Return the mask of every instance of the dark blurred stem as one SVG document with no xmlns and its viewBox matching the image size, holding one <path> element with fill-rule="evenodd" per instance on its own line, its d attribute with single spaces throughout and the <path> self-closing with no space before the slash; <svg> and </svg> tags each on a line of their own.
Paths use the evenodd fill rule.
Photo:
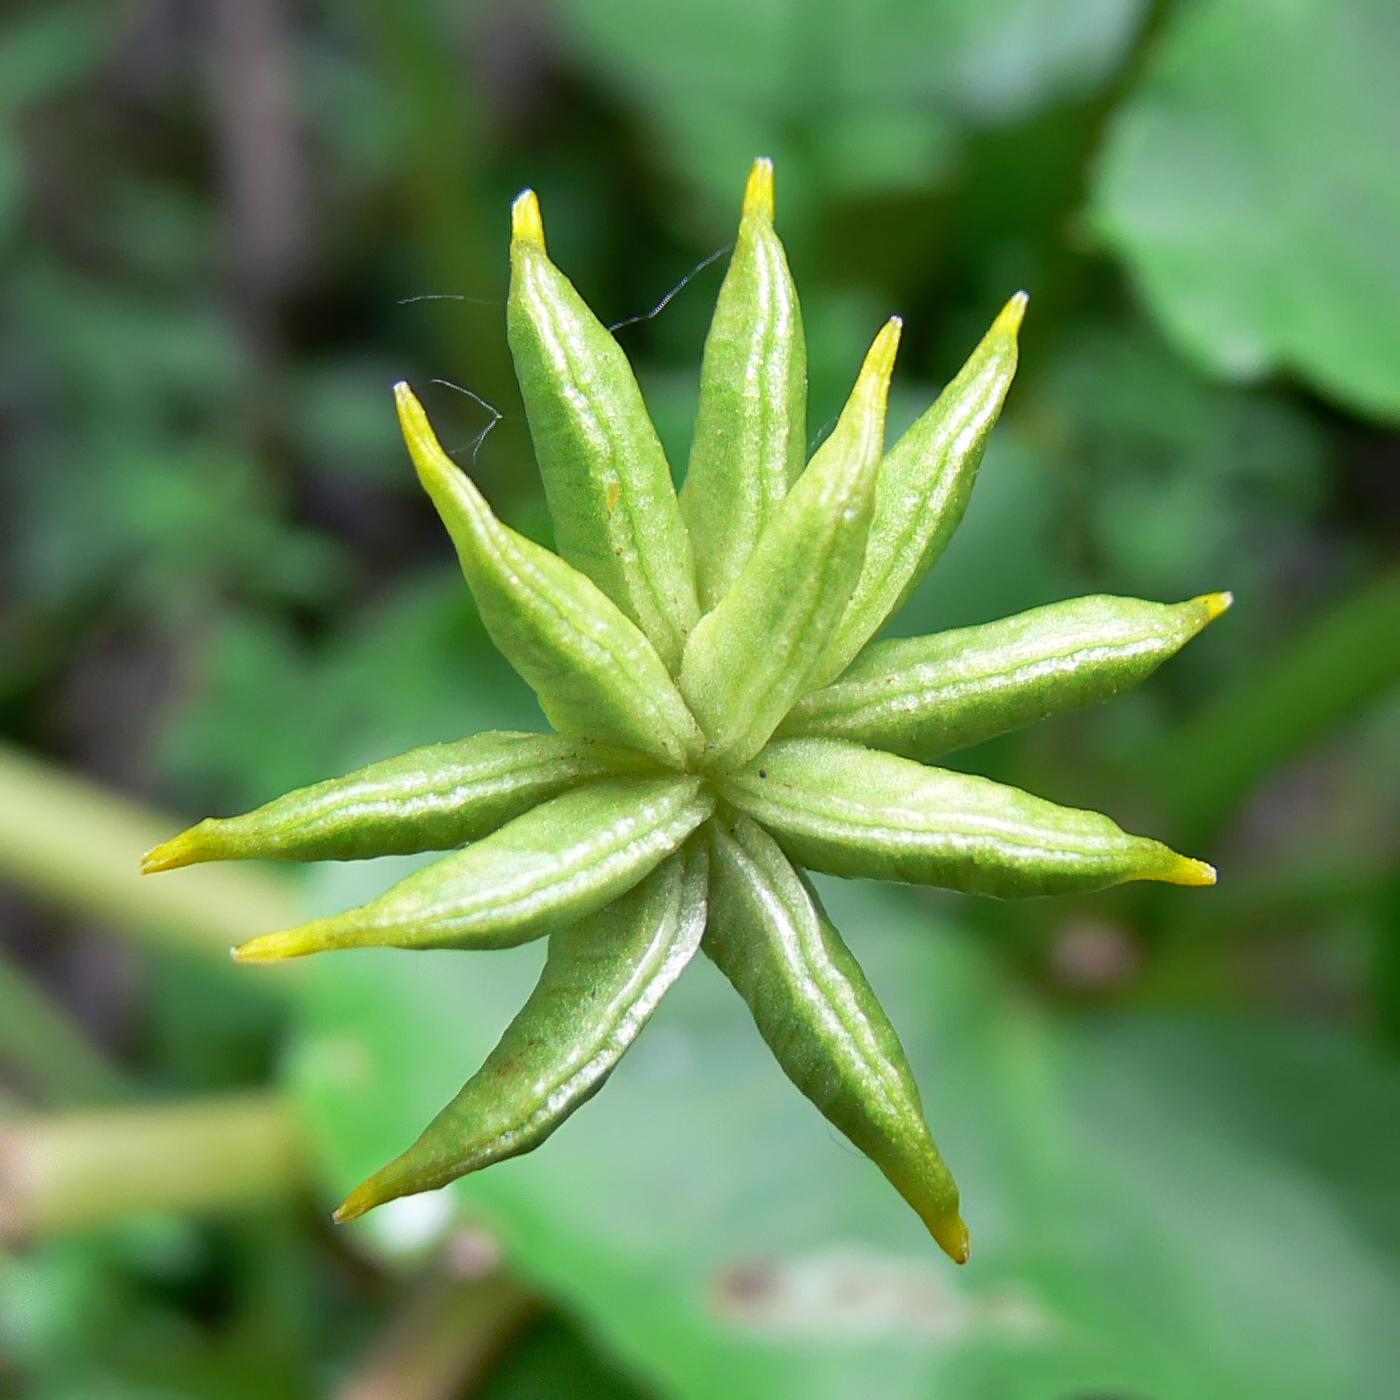
<svg viewBox="0 0 1400 1400">
<path fill-rule="evenodd" d="M 502 236 L 489 237 L 482 210 L 483 160 L 482 116 L 472 76 L 446 18 L 451 8 L 425 0 L 358 0 L 378 59 L 393 90 L 406 134 L 403 188 L 416 237 L 424 292 L 490 299 L 503 299 L 507 214 L 504 207 L 494 216 Z M 441 372 L 508 413 L 518 411 L 518 398 L 503 332 L 503 309 L 445 300 L 434 318 L 445 363 Z"/>
<path fill-rule="evenodd" d="M 539 1299 L 507 1276 L 498 1272 L 470 1280 L 436 1276 L 427 1281 L 393 1320 L 367 1358 L 336 1393 L 336 1400 L 468 1400 L 478 1392 L 512 1335 L 541 1309 Z"/>
<path fill-rule="evenodd" d="M 224 190 L 232 309 L 245 342 L 250 378 L 245 426 L 253 449 L 266 458 L 279 442 L 281 420 L 282 302 L 298 269 L 304 233 L 306 184 L 292 78 L 287 20 L 282 0 L 211 0 L 212 89 Z"/>
<path fill-rule="evenodd" d="M 228 1210 L 282 1198 L 300 1188 L 308 1178 L 307 1155 L 300 1126 L 289 1103 L 279 1096 L 261 1093 L 212 1097 L 169 1104 L 89 1110 L 0 1121 L 0 1239 L 23 1240 L 104 1223 L 143 1211 Z"/>
<path fill-rule="evenodd" d="M 126 1089 L 121 1075 L 36 982 L 7 956 L 0 952 L 0 1063 L 42 1102 L 60 1106 L 118 1099 Z"/>
</svg>

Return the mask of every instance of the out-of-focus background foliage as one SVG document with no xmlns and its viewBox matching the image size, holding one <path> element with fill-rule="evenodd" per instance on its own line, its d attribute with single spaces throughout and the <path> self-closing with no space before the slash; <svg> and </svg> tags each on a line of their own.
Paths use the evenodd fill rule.
<svg viewBox="0 0 1400 1400">
<path fill-rule="evenodd" d="M 28 1399 L 744 1397 L 814 1400 L 1380 1400 L 1400 1377 L 1400 140 L 1400 7 L 1378 0 L 4 0 L 0 36 L 0 1394 Z M 807 309 L 814 439 L 830 424 L 871 331 L 893 309 L 907 317 L 894 427 L 926 405 L 1013 290 L 1031 292 L 1022 366 L 962 533 L 899 621 L 902 632 L 975 622 L 1080 591 L 1174 599 L 1232 587 L 1238 605 L 1138 693 L 953 760 L 1179 843 L 1221 867 L 1217 890 L 1143 889 L 1023 905 L 842 885 L 829 898 L 909 1047 L 938 1137 L 962 1183 L 976 1254 L 954 1271 L 883 1181 L 782 1081 L 725 984 L 697 965 L 601 1096 L 538 1153 L 338 1232 L 326 1220 L 336 1194 L 403 1145 L 473 1069 L 527 989 L 540 954 L 343 954 L 272 972 L 230 968 L 221 950 L 238 936 L 375 892 L 402 862 L 308 872 L 202 871 L 138 882 L 135 854 L 187 818 L 232 811 L 411 744 L 541 720 L 524 688 L 492 653 L 397 437 L 388 390 L 397 377 L 419 384 L 449 444 L 508 520 L 542 540 L 549 531 L 502 333 L 508 200 L 527 183 L 540 191 L 555 259 L 619 333 L 682 470 L 704 331 L 724 263 L 707 265 L 654 318 L 643 315 L 730 235 L 753 156 L 777 159 L 780 225 Z"/>
</svg>

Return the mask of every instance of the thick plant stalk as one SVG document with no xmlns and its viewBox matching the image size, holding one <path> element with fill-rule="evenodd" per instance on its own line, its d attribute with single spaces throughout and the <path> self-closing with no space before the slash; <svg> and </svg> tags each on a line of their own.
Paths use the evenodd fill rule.
<svg viewBox="0 0 1400 1400">
<path fill-rule="evenodd" d="M 513 1337 L 545 1308 L 542 1300 L 518 1281 L 499 1271 L 477 1278 L 458 1278 L 435 1275 L 418 1288 L 372 1349 L 334 1393 L 334 1400 L 466 1400 L 487 1382 L 501 1354 Z"/>
</svg>

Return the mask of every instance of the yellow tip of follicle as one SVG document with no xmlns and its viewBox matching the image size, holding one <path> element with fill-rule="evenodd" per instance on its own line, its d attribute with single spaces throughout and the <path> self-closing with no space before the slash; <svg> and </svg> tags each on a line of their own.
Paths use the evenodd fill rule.
<svg viewBox="0 0 1400 1400">
<path fill-rule="evenodd" d="M 1234 601 L 1232 592 L 1225 591 L 1201 595 L 1193 600 L 1207 611 L 1208 621 L 1213 621 L 1230 608 Z"/>
<path fill-rule="evenodd" d="M 363 1198 L 363 1191 L 361 1187 L 350 1194 L 335 1209 L 332 1214 L 332 1222 L 337 1225 L 348 1223 L 361 1217 L 377 1203 Z"/>
<path fill-rule="evenodd" d="M 298 930 L 288 930 L 258 936 L 230 949 L 230 955 L 233 960 L 240 963 L 271 962 L 301 955 L 311 950 L 290 938 Z"/>
<path fill-rule="evenodd" d="M 140 870 L 142 874 L 157 873 L 183 867 L 194 863 L 201 858 L 193 849 L 193 843 L 187 839 L 190 833 L 186 832 L 159 845 L 144 854 L 140 861 Z"/>
<path fill-rule="evenodd" d="M 861 379 L 873 379 L 882 383 L 888 381 L 891 376 L 901 336 L 903 323 L 902 318 L 896 315 L 891 317 L 876 336 L 865 358 L 861 372 Z"/>
<path fill-rule="evenodd" d="M 771 223 L 774 215 L 774 176 L 772 159 L 760 156 L 755 161 L 748 178 L 743 204 L 742 217 L 746 220 L 756 217 L 761 217 Z"/>
<path fill-rule="evenodd" d="M 545 239 L 539 202 L 533 189 L 525 189 L 512 203 L 512 240 L 516 243 L 532 245 L 541 251 L 545 250 Z"/>
<path fill-rule="evenodd" d="M 1014 294 L 999 313 L 993 328 L 1012 335 L 1018 334 L 1023 321 L 1029 298 L 1028 293 L 1023 290 Z"/>
<path fill-rule="evenodd" d="M 359 1218 L 373 1209 L 411 1192 L 430 1188 L 405 1183 L 399 1170 L 405 1159 L 401 1157 L 373 1174 L 359 1185 L 337 1206 L 332 1215 L 333 1224 L 344 1224 Z"/>
<path fill-rule="evenodd" d="M 959 1213 L 955 1212 L 929 1225 L 936 1242 L 955 1263 L 962 1265 L 969 1261 L 971 1253 L 970 1231 Z"/>
<path fill-rule="evenodd" d="M 1177 856 L 1173 865 L 1164 877 L 1167 882 L 1183 886 L 1211 886 L 1217 883 L 1217 870 L 1206 862 L 1182 856 Z"/>
<path fill-rule="evenodd" d="M 401 381 L 394 386 L 395 402 L 401 430 L 420 476 L 426 473 L 440 474 L 444 469 L 454 476 L 458 474 L 457 466 L 446 455 L 439 442 L 421 403 L 407 382 Z"/>
</svg>

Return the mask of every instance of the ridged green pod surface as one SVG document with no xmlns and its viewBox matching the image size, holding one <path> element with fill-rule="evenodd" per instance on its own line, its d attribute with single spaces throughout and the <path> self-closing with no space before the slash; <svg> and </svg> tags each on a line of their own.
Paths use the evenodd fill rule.
<svg viewBox="0 0 1400 1400">
<path fill-rule="evenodd" d="M 778 735 L 842 739 L 924 761 L 1042 719 L 1114 697 L 1142 681 L 1230 605 L 1229 594 L 1211 594 L 1175 606 L 1101 595 L 1044 606 L 1000 621 L 934 635 L 870 644 L 834 684 L 808 694 L 791 709 Z"/>
<path fill-rule="evenodd" d="M 141 868 L 148 873 L 215 859 L 265 858 L 304 861 L 356 859 L 448 849 L 485 836 L 523 812 L 590 779 L 654 772 L 654 763 L 633 750 L 617 749 L 562 735 L 491 731 L 452 743 L 429 745 L 293 792 L 237 818 L 208 818 L 145 856 Z"/>
<path fill-rule="evenodd" d="M 599 1089 L 699 947 L 706 921 L 708 852 L 705 841 L 693 841 L 686 851 L 674 854 L 631 891 L 605 908 L 551 933 L 547 961 L 536 988 L 484 1064 L 408 1150 L 357 1188 L 336 1211 L 336 1220 L 349 1220 L 395 1197 L 439 1187 L 460 1176 L 535 1148 Z"/>
<path fill-rule="evenodd" d="M 841 615 L 845 599 L 861 568 L 883 441 L 888 389 L 902 323 L 895 317 L 876 336 L 840 420 L 765 529 L 729 594 L 697 626 L 686 648 L 679 681 L 681 691 L 711 743 L 703 762 L 712 768 L 742 763 L 762 746 L 807 684 Z"/>
<path fill-rule="evenodd" d="M 806 461 L 806 350 L 800 308 L 782 244 L 775 234 L 772 161 L 759 159 L 750 175 L 736 244 L 705 345 L 694 439 L 680 501 L 694 550 L 697 585 L 702 612 L 711 610 L 728 592 Z"/>
<path fill-rule="evenodd" d="M 898 1038 L 860 968 L 811 889 L 769 835 L 742 815 L 711 822 L 712 899 L 703 948 L 731 981 L 750 1008 L 759 1031 L 786 1074 L 817 1108 L 878 1166 L 919 1215 L 940 1245 L 959 1263 L 967 1259 L 971 1242 L 958 1210 L 958 1190 L 928 1131 L 917 1086 Z"/>
<path fill-rule="evenodd" d="M 512 272 L 507 311 L 508 335 L 561 556 L 592 579 L 648 637 L 668 668 L 676 671 L 687 634 L 699 616 L 691 551 L 668 464 L 631 369 L 621 348 L 547 256 L 538 202 L 532 191 L 525 191 L 513 205 Z"/>
<path fill-rule="evenodd" d="M 1148 879 L 1188 885 L 1213 884 L 1216 873 L 1207 864 L 1182 857 L 1155 840 L 1129 835 L 1102 814 L 1063 807 L 983 778 L 927 766 L 832 739 L 789 739 L 772 742 L 750 765 L 718 783 L 720 794 L 771 831 L 790 854 L 808 867 L 847 877 L 897 880 L 1002 896 L 1061 894 L 1100 889 L 1130 880 Z"/>
<path fill-rule="evenodd" d="M 751 175 L 737 242 L 707 345 L 695 446 L 682 504 L 624 354 L 547 257 L 536 198 L 528 190 L 514 203 L 509 333 L 560 548 L 558 555 L 509 530 L 445 453 L 408 385 L 396 386 L 400 423 L 418 475 L 448 529 L 488 634 L 533 689 L 558 735 L 491 734 L 417 750 L 284 797 L 242 817 L 202 822 L 147 854 L 147 871 L 228 857 L 355 858 L 468 843 L 359 908 L 250 940 L 234 955 L 255 962 L 356 947 L 491 949 L 550 937 L 540 984 L 480 1070 L 407 1151 L 346 1198 L 338 1220 L 535 1148 L 603 1082 L 700 943 L 739 991 L 785 1073 L 882 1171 L 953 1260 L 970 1253 L 956 1185 L 935 1147 L 899 1039 L 800 867 L 1006 896 L 1080 892 L 1135 879 L 1209 885 L 1216 872 L 1098 814 L 1058 806 L 1011 787 L 916 762 L 1037 718 L 1110 697 L 1140 681 L 1229 603 L 1222 593 L 1175 605 L 1090 597 L 934 637 L 870 643 L 946 545 L 966 506 L 984 447 L 1015 368 L 1024 294 L 1013 297 L 954 381 L 891 451 L 884 453 L 885 405 L 901 323 L 893 317 L 875 339 L 836 429 L 803 469 L 805 392 L 801 311 L 773 224 L 772 164 L 760 158 Z"/>
<path fill-rule="evenodd" d="M 469 479 L 444 454 L 417 399 L 405 383 L 396 389 L 400 420 L 420 478 L 446 524 L 489 635 L 537 694 L 545 713 L 559 731 L 639 750 L 678 768 L 702 750 L 704 739 L 647 639 L 590 580 L 552 553 L 501 524 Z"/>
<path fill-rule="evenodd" d="M 827 647 L 814 681 L 820 686 L 836 678 L 906 600 L 946 547 L 966 509 L 988 439 L 1015 372 L 1018 355 L 1017 337 L 1027 301 L 1023 292 L 1010 300 L 972 355 L 928 411 L 906 431 L 882 463 L 863 567 L 840 624 Z"/>
<path fill-rule="evenodd" d="M 241 961 L 266 961 L 340 948 L 376 945 L 419 948 L 497 948 L 514 946 L 547 933 L 552 925 L 589 915 L 627 891 L 671 853 L 713 811 L 714 799 L 697 778 L 676 776 L 666 778 L 618 780 L 586 784 L 532 809 L 488 837 L 406 878 L 379 898 L 360 908 L 250 940 L 234 951 Z"/>
</svg>

